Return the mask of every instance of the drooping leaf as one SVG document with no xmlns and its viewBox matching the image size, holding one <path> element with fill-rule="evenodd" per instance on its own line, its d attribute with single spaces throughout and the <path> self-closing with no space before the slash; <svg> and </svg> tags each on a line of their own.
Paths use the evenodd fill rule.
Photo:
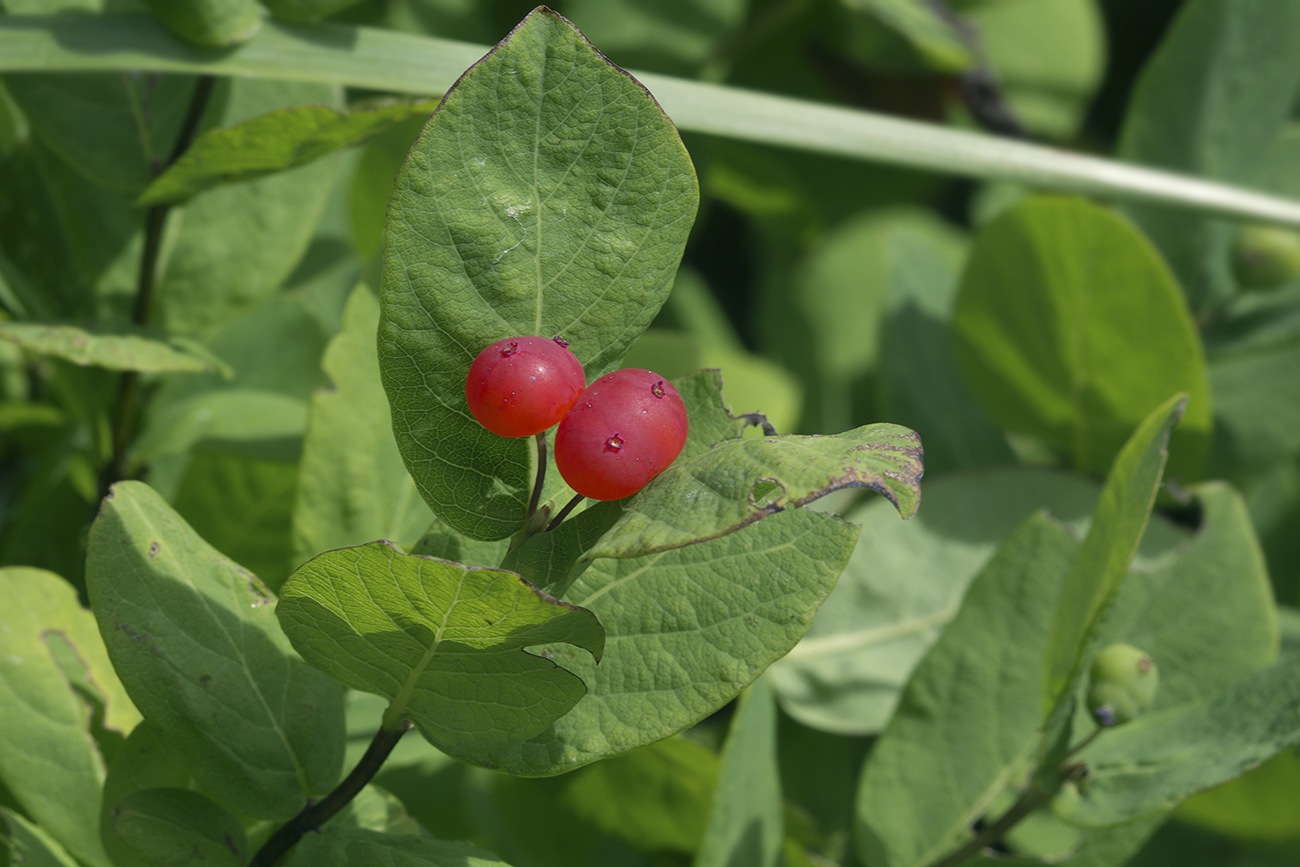
<svg viewBox="0 0 1300 867">
<path fill-rule="evenodd" d="M 242 867 L 247 862 L 248 848 L 244 830 L 238 819 L 197 791 L 179 788 L 154 788 L 136 792 L 122 800 L 113 811 L 112 822 L 116 834 L 148 864 L 168 867 L 201 864 L 217 867 Z"/>
<path fill-rule="evenodd" d="M 1265 0 L 1195 0 L 1184 5 L 1141 75 L 1131 100 L 1119 146 L 1121 159 L 1230 182 L 1256 182 L 1264 154 L 1290 114 L 1300 80 L 1300 70 L 1285 60 L 1285 53 L 1300 35 L 1300 3 Z M 1232 236 L 1232 227 L 1182 211 L 1150 206 L 1129 207 L 1141 227 L 1162 251 L 1199 315 L 1233 293 L 1228 251 Z"/>
<path fill-rule="evenodd" d="M 146 0 L 156 15 L 175 34 L 185 40 L 202 46 L 223 47 L 234 45 L 247 40 L 257 31 L 261 24 L 261 15 L 255 0 Z"/>
<path fill-rule="evenodd" d="M 546 648 L 551 657 L 579 675 L 589 687 L 585 698 L 544 732 L 523 743 L 493 751 L 456 752 L 461 759 L 527 776 L 553 775 L 669 737 L 702 720 L 731 699 L 798 641 L 817 607 L 832 588 L 851 551 L 858 529 L 835 518 L 803 509 L 789 509 L 745 530 L 700 544 L 633 559 L 596 559 L 571 586 L 566 599 L 595 613 L 606 632 L 606 651 L 598 667 L 585 654 L 563 646 Z"/>
<path fill-rule="evenodd" d="M 998 216 L 978 234 L 958 294 L 953 322 L 955 355 L 970 389 L 1003 428 L 1037 436 L 1065 455 L 1079 472 L 1103 474 L 1137 424 L 1172 394 L 1183 391 L 1190 395 L 1186 418 L 1171 445 L 1171 473 L 1189 477 L 1197 473 L 1208 451 L 1211 415 L 1204 354 L 1183 297 L 1155 250 L 1126 221 L 1079 199 L 1028 199 Z"/>
<path fill-rule="evenodd" d="M 305 253 L 326 206 L 340 167 L 336 158 L 325 158 L 289 171 L 217 189 L 170 213 L 177 232 L 159 277 L 157 321 L 174 333 L 205 336 L 264 302 L 285 282 Z M 213 101 L 221 110 L 218 123 L 228 126 L 288 105 L 314 102 L 329 106 L 342 102 L 338 87 L 319 84 L 247 79 L 218 82 Z"/>
<path fill-rule="evenodd" d="M 144 372 L 223 372 L 229 369 L 195 342 L 180 339 L 170 340 L 142 330 L 117 328 L 81 328 L 77 326 L 6 321 L 0 323 L 0 337 L 35 353 L 58 357 L 82 366 L 97 366 L 112 370 L 132 370 Z"/>
<path fill-rule="evenodd" d="M 523 648 L 550 643 L 570 644 L 599 660 L 605 640 L 601 627 L 592 613 L 547 597 L 511 573 L 403 554 L 386 542 L 324 552 L 297 570 L 284 585 L 277 613 L 287 634 L 304 658 L 351 688 L 377 693 L 391 700 L 384 722 L 391 729 L 408 718 L 432 744 L 450 752 L 496 748 L 534 736 L 570 709 L 586 693 L 582 679 L 549 659 L 525 652 Z"/>
<path fill-rule="evenodd" d="M 344 740 L 341 686 L 299 660 L 275 621 L 274 598 L 262 582 L 215 551 L 178 517 L 156 492 L 140 482 L 121 482 L 113 488 L 91 530 L 86 576 L 92 605 L 111 658 L 129 694 L 148 719 L 166 728 L 186 756 L 191 773 L 206 794 L 231 813 L 284 820 L 301 810 L 308 797 L 326 792 L 338 781 Z"/>
<path fill-rule="evenodd" d="M 920 500 L 921 446 L 916 433 L 896 425 L 876 423 L 836 436 L 785 436 L 744 439 L 719 445 L 706 453 L 674 463 L 624 504 L 621 518 L 583 558 L 637 557 L 715 538 L 741 529 L 782 510 L 802 506 L 832 491 L 850 487 L 866 487 L 889 499 L 905 519 L 915 513 Z"/>
<path fill-rule="evenodd" d="M 1043 735 L 1041 696 L 1046 675 L 1040 661 L 1049 643 L 1053 616 L 1079 545 L 1068 532 L 1039 513 L 1026 521 L 1014 532 L 972 584 L 956 617 L 915 671 L 886 730 L 873 749 L 863 772 L 857 799 L 856 841 L 860 861 L 884 867 L 925 867 L 969 840 L 970 827 L 997 795 L 1026 782 Z M 945 780 L 943 785 L 914 785 L 917 780 Z"/>
<path fill-rule="evenodd" d="M 846 519 L 864 528 L 853 555 L 828 602 L 820 608 L 807 635 L 793 651 L 773 665 L 770 675 L 784 709 L 804 724 L 829 732 L 866 734 L 880 731 L 891 716 L 900 692 L 917 663 L 955 615 L 970 582 L 981 571 L 1001 543 L 1022 521 L 1041 508 L 1082 535 L 1096 504 L 1100 486 L 1075 476 L 1041 469 L 1009 468 L 1001 470 L 958 474 L 924 482 L 924 505 L 913 519 L 901 525 L 892 504 L 876 497 L 844 513 Z M 1139 556 L 1147 570 L 1185 540 L 1167 521 L 1153 518 Z"/>
<path fill-rule="evenodd" d="M 1171 434 L 1188 404 L 1186 395 L 1175 395 L 1145 418 L 1117 456 L 1104 485 L 1092 525 L 1065 584 L 1044 658 L 1045 671 L 1043 709 L 1048 714 L 1069 696 L 1067 688 L 1079 674 L 1090 642 L 1097 636 L 1104 615 L 1115 600 L 1149 520 L 1168 457 Z"/>
<path fill-rule="evenodd" d="M 1107 733 L 1077 755 L 1088 767 L 1088 777 L 1081 786 L 1058 797 L 1054 807 L 1068 821 L 1087 827 L 1105 827 L 1162 812 L 1190 795 L 1233 778 L 1280 751 L 1300 742 L 1300 721 L 1295 710 L 1300 702 L 1300 669 L 1293 655 L 1223 691 L 1192 703 L 1143 716 Z"/>
<path fill-rule="evenodd" d="M 52 573 L 25 567 L 0 568 L 0 596 L 6 600 L 4 629 L 0 629 L 0 780 L 30 817 L 76 857 L 96 867 L 110 864 L 97 835 L 99 791 L 105 776 L 104 760 L 92 736 L 92 705 L 80 695 L 55 652 L 54 640 L 61 638 L 83 670 L 77 678 L 98 687 L 96 700 L 106 705 L 104 722 L 128 730 L 140 719 L 117 681 L 92 616 L 79 605 L 74 587 Z"/>
<path fill-rule="evenodd" d="M 781 788 L 777 759 L 777 712 L 774 695 L 767 679 L 760 676 L 741 696 L 722 757 L 718 783 L 714 796 L 705 833 L 694 862 L 697 867 L 729 867 L 743 864 L 758 867 L 775 867 L 783 863 L 781 856 L 783 833 Z"/>
<path fill-rule="evenodd" d="M 438 102 L 431 101 L 344 112 L 328 106 L 306 105 L 277 110 L 232 127 L 212 129 L 199 136 L 180 158 L 150 184 L 137 200 L 136 205 L 172 204 L 185 201 L 213 186 L 257 178 L 303 165 L 335 151 L 358 144 L 409 118 L 429 114 Z"/>
<path fill-rule="evenodd" d="M 343 330 L 328 347 L 322 363 L 333 387 L 316 391 L 312 398 L 293 514 L 294 557 L 297 564 L 322 551 L 387 538 L 407 547 L 416 542 L 434 519 L 418 494 L 393 440 L 389 408 L 381 387 L 374 340 L 379 319 L 379 302 L 364 284 L 353 291 L 344 314 Z"/>
<path fill-rule="evenodd" d="M 529 443 L 498 438 L 477 425 L 464 403 L 464 378 L 470 362 L 485 345 L 514 334 L 562 336 L 570 341 L 590 380 L 611 369 L 666 299 L 699 198 L 694 171 L 674 128 L 642 86 L 600 56 L 565 20 L 541 8 L 464 76 L 438 107 L 398 178 L 390 204 L 379 339 L 381 372 L 392 407 L 397 444 L 424 498 L 439 517 L 460 532 L 481 539 L 505 538 L 521 526 L 529 493 Z"/>
<path fill-rule="evenodd" d="M 393 867 L 508 867 L 505 862 L 466 843 L 437 840 L 427 836 L 393 834 L 360 828 L 330 827 L 317 834 L 310 834 L 294 847 L 285 861 L 286 867 L 347 867 L 359 864 L 384 864 Z"/>
</svg>

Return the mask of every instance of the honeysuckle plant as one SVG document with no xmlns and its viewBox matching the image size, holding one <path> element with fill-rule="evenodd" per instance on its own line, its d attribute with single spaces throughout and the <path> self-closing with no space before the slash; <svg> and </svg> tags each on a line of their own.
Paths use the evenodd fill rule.
<svg viewBox="0 0 1300 867">
<path fill-rule="evenodd" d="M 1227 100 L 1211 69 L 1259 60 L 1300 32 L 1300 5 L 1260 0 L 1191 0 L 1135 92 L 1118 149 L 1126 158 L 1194 172 L 1238 187 L 697 81 L 624 71 L 558 12 L 539 6 L 492 47 L 395 34 L 355 23 L 465 22 L 443 6 L 365 3 L 348 12 L 338 0 L 189 0 L 108 11 L 40 0 L 0 0 L 0 428 L 6 431 L 0 550 L 0 850 L 9 863 L 134 867 L 170 865 L 801 865 L 1124 864 L 1171 817 L 1274 841 L 1263 857 L 1287 858 L 1295 817 L 1265 819 L 1233 806 L 1293 789 L 1300 669 L 1277 526 L 1296 510 L 1293 351 L 1298 294 L 1289 229 L 1227 226 L 1205 214 L 1300 224 L 1296 204 L 1237 187 L 1296 193 L 1290 116 L 1300 72 L 1262 65 L 1251 101 Z M 823 37 L 850 62 L 905 64 L 964 82 L 974 120 L 1022 135 L 1066 135 L 1097 75 L 1062 51 L 1051 94 L 1003 63 L 997 3 L 822 3 L 743 12 L 701 0 L 664 19 L 648 1 L 564 7 L 610 54 L 658 45 L 681 74 L 749 81 L 762 46 Z M 859 211 L 875 189 L 839 162 L 782 163 L 727 136 L 1129 199 L 1126 207 L 989 185 L 966 233 L 914 207 Z M 723 273 L 692 268 L 737 214 L 752 226 L 764 274 L 754 310 L 719 305 Z M 1088 2 L 1052 2 L 1018 14 L 1085 40 Z"/>
</svg>

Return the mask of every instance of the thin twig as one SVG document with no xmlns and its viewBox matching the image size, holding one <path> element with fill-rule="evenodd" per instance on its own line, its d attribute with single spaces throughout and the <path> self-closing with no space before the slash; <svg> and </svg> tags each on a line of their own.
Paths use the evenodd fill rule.
<svg viewBox="0 0 1300 867">
<path fill-rule="evenodd" d="M 142 385 L 139 372 L 127 371 L 120 376 L 110 424 L 111 440 L 111 456 L 100 476 L 101 497 L 111 485 L 127 476 L 127 452 L 139 412 Z M 144 241 L 136 291 L 132 305 L 131 320 L 134 325 L 148 325 L 156 292 L 158 266 L 165 227 L 171 205 L 156 205 L 148 209 L 145 219 Z M 193 142 L 216 81 L 215 76 L 203 75 L 198 78 L 187 112 L 171 154 L 166 164 L 154 164 L 153 173 L 156 178 L 179 158 Z"/>
<path fill-rule="evenodd" d="M 1048 801 L 1050 795 L 1035 787 L 1030 787 L 1007 812 L 992 824 L 985 827 L 977 836 L 961 847 L 938 861 L 934 862 L 930 867 L 957 867 L 977 855 L 986 848 L 1000 841 L 1009 830 Z"/>
<path fill-rule="evenodd" d="M 546 533 L 555 530 L 562 522 L 584 498 L 584 495 L 576 494 L 563 508 L 546 527 Z"/>
<path fill-rule="evenodd" d="M 339 812 L 372 780 L 401 738 L 412 726 L 411 721 L 403 721 L 399 728 L 392 730 L 381 728 L 372 740 L 366 752 L 356 766 L 340 784 L 320 801 L 309 805 L 275 832 L 257 852 L 249 863 L 249 867 L 270 867 L 305 835 L 318 828 Z"/>
</svg>

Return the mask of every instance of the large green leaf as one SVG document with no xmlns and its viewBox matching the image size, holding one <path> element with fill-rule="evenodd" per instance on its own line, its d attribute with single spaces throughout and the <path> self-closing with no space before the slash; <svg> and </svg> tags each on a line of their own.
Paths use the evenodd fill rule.
<svg viewBox="0 0 1300 867">
<path fill-rule="evenodd" d="M 52 573 L 25 567 L 0 568 L 0 597 L 5 599 L 4 627 L 0 631 L 0 779 L 28 815 L 74 855 L 89 864 L 104 867 L 109 863 L 97 835 L 99 791 L 105 776 L 104 760 L 90 733 L 94 722 L 129 730 L 139 718 L 110 667 L 93 616 L 79 605 L 74 587 Z M 107 707 L 108 719 L 93 720 L 90 698 Z M 63 661 L 56 652 L 56 637 L 71 651 L 72 659 Z M 77 688 L 80 682 L 97 688 L 98 696 L 85 695 Z M 64 670 L 63 662 L 80 666 L 82 671 Z"/>
<path fill-rule="evenodd" d="M 488 343 L 517 333 L 568 338 L 591 379 L 613 367 L 667 296 L 699 198 L 694 171 L 675 129 L 643 87 L 600 55 L 564 20 L 543 8 L 534 13 L 451 89 L 417 142 L 395 186 L 389 212 L 379 344 L 381 366 L 399 448 L 427 503 L 450 526 L 477 539 L 504 538 L 521 526 L 529 493 L 529 442 L 507 440 L 488 433 L 473 419 L 464 401 L 464 377 L 473 358 Z"/>
<path fill-rule="evenodd" d="M 152 489 L 139 482 L 123 482 L 113 487 L 91 529 L 86 577 L 93 609 L 113 662 L 129 694 L 147 718 L 168 730 L 185 754 L 195 780 L 219 805 L 240 815 L 282 820 L 296 814 L 310 797 L 327 791 L 338 781 L 344 740 L 341 687 L 299 660 L 276 623 L 272 595 L 257 578 L 219 554 L 193 532 Z"/>
<path fill-rule="evenodd" d="M 426 836 L 392 834 L 360 828 L 332 827 L 320 833 L 307 835 L 291 852 L 285 862 L 288 867 L 348 867 L 360 864 L 383 864 L 392 867 L 509 867 L 494 855 L 475 848 L 467 843 L 436 840 Z"/>
<path fill-rule="evenodd" d="M 433 516 L 420 498 L 393 441 L 389 408 L 381 387 L 375 341 L 380 305 L 371 291 L 363 285 L 354 289 L 345 311 L 342 332 L 332 340 L 322 362 L 333 388 L 317 391 L 312 398 L 293 514 L 294 558 L 299 563 L 322 551 L 386 538 L 409 547 L 431 524 Z"/>
<path fill-rule="evenodd" d="M 132 370 L 144 372 L 222 372 L 226 367 L 195 343 L 178 339 L 169 340 L 143 330 L 118 328 L 84 328 L 68 325 L 0 321 L 0 338 L 39 354 L 55 356 L 83 366 L 97 366 L 112 370 Z"/>
<path fill-rule="evenodd" d="M 1154 249 L 1123 219 L 1079 199 L 1028 199 L 1000 215 L 977 235 L 957 299 L 953 323 L 956 357 L 971 389 L 1002 427 L 1040 437 L 1083 472 L 1103 474 L 1139 422 L 1173 393 L 1183 391 L 1191 395 L 1184 421 L 1171 444 L 1171 474 L 1196 475 L 1207 453 L 1211 428 L 1210 401 L 1203 350 L 1180 291 Z"/>
<path fill-rule="evenodd" d="M 119 802 L 112 813 L 112 826 L 124 842 L 150 865 L 189 865 L 199 861 L 212 867 L 244 867 L 248 854 L 244 829 L 237 818 L 224 810 L 200 793 L 182 788 L 153 788 L 136 792 Z"/>
<path fill-rule="evenodd" d="M 1300 35 L 1300 4 L 1292 0 L 1196 0 L 1185 4 L 1141 76 L 1129 107 L 1119 148 L 1121 158 L 1230 182 L 1256 182 L 1262 157 L 1292 112 L 1300 71 L 1286 56 Z M 1164 208 L 1132 208 L 1135 218 L 1167 258 L 1198 314 L 1223 301 L 1233 290 L 1228 256 L 1232 227 Z"/>
<path fill-rule="evenodd" d="M 395 105 L 345 112 L 323 105 L 306 105 L 283 109 L 262 115 L 232 127 L 209 130 L 198 137 L 179 159 L 149 185 L 136 201 L 140 205 L 168 204 L 184 201 L 207 189 L 222 184 L 252 179 L 306 164 L 335 151 L 358 144 L 409 118 L 429 114 L 436 105 L 436 101 Z"/>
<path fill-rule="evenodd" d="M 1295 710 L 1300 700 L 1300 669 L 1294 656 L 1284 656 L 1282 660 L 1231 688 L 1189 704 L 1144 716 L 1108 732 L 1078 755 L 1089 771 L 1079 788 L 1066 790 L 1056 801 L 1056 810 L 1068 821 L 1087 827 L 1106 827 L 1161 812 L 1190 795 L 1233 778 L 1280 751 L 1300 742 L 1300 721 Z"/>
<path fill-rule="evenodd" d="M 852 487 L 867 487 L 888 499 L 905 519 L 914 514 L 920 502 L 921 446 L 916 433 L 896 425 L 876 423 L 836 436 L 786 436 L 750 438 L 718 445 L 706 453 L 674 463 L 625 504 L 619 520 L 583 558 L 636 557 L 696 543 L 731 533 L 785 509 L 801 507 L 832 491 Z"/>
<path fill-rule="evenodd" d="M 595 560 L 566 593 L 567 600 L 593 612 L 606 630 L 606 650 L 598 667 L 583 653 L 564 647 L 547 648 L 550 657 L 581 676 L 589 692 L 568 714 L 531 740 L 499 750 L 458 753 L 459 758 L 526 776 L 552 775 L 659 740 L 699 722 L 731 699 L 796 643 L 843 568 L 857 535 L 857 528 L 806 509 L 789 509 L 744 530 L 711 541 L 635 559 Z"/>
<path fill-rule="evenodd" d="M 1016 529 L 973 583 L 957 615 L 911 677 L 892 720 L 873 749 L 862 776 L 858 794 L 856 836 L 860 861 L 881 867 L 924 867 L 969 840 L 969 829 L 1000 793 L 1024 783 L 1040 745 L 1043 723 L 1041 700 L 1045 677 L 1041 661 L 1050 639 L 1052 619 L 1079 545 L 1068 532 L 1039 513 Z M 942 785 L 915 785 L 917 780 L 944 781 Z"/>
<path fill-rule="evenodd" d="M 776 867 L 784 862 L 780 854 L 783 835 L 781 790 L 777 759 L 777 714 L 774 694 L 767 679 L 760 677 L 741 696 L 723 753 L 718 781 L 704 836 L 694 862 L 695 867 L 730 867 L 741 864 L 756 867 Z"/>
<path fill-rule="evenodd" d="M 110 764 L 103 788 L 99 828 L 101 842 L 115 867 L 151 867 L 115 830 L 112 819 L 113 812 L 119 803 L 135 793 L 149 789 L 186 788 L 192 784 L 184 753 L 180 750 L 173 737 L 153 723 L 143 722 L 134 729 Z"/>
<path fill-rule="evenodd" d="M 1300 756 L 1293 750 L 1286 750 L 1276 755 L 1253 770 L 1236 779 L 1193 797 L 1181 804 L 1177 814 L 1179 819 L 1237 839 L 1279 842 L 1300 838 L 1300 818 L 1292 808 L 1295 793 L 1300 791 Z"/>
<path fill-rule="evenodd" d="M 390 729 L 409 719 L 432 744 L 449 751 L 491 750 L 534 736 L 568 711 L 586 692 L 582 680 L 550 659 L 525 652 L 526 647 L 551 643 L 572 645 L 599 660 L 605 640 L 601 627 L 591 612 L 551 599 L 507 571 L 471 567 L 402 553 L 386 542 L 325 552 L 298 569 L 284 586 L 278 612 L 283 627 L 305 659 L 351 688 L 373 692 L 391 700 L 384 722 Z"/>
<path fill-rule="evenodd" d="M 1008 469 L 951 475 L 924 483 L 924 505 L 912 520 L 901 524 L 891 503 L 874 497 L 844 513 L 846 519 L 863 527 L 854 553 L 829 600 L 819 609 L 808 634 L 793 651 L 774 665 L 770 673 L 784 709 L 806 725 L 831 732 L 868 734 L 883 729 L 912 670 L 956 613 L 967 588 L 1005 538 L 1028 516 L 1041 508 L 1082 535 L 1096 505 L 1100 486 L 1075 476 L 1041 469 Z M 1158 517 L 1151 522 L 1139 556 L 1144 571 L 1155 567 L 1185 540 L 1185 535 Z"/>
<path fill-rule="evenodd" d="M 1116 458 L 1102 490 L 1094 520 L 1063 589 L 1044 658 L 1045 671 L 1043 705 L 1047 713 L 1068 698 L 1068 689 L 1080 672 L 1089 645 L 1098 635 L 1102 620 L 1116 598 L 1146 528 L 1162 481 L 1172 430 L 1182 416 L 1188 400 L 1185 395 L 1176 395 L 1155 410 L 1140 424 Z"/>
</svg>

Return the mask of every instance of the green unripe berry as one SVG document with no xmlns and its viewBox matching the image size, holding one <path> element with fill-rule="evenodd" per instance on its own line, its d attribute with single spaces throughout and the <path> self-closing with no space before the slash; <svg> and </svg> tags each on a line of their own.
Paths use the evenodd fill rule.
<svg viewBox="0 0 1300 867">
<path fill-rule="evenodd" d="M 1114 644 L 1103 649 L 1096 657 L 1091 667 L 1088 697 L 1088 709 L 1099 726 L 1108 727 L 1129 722 L 1149 708 L 1157 692 L 1159 681 L 1158 669 L 1153 659 L 1141 650 L 1125 644 Z"/>
<path fill-rule="evenodd" d="M 1233 271 L 1240 286 L 1248 290 L 1271 290 L 1281 287 L 1300 275 L 1300 235 L 1293 231 L 1269 226 L 1245 226 L 1239 233 L 1233 247 L 1232 254 Z"/>
</svg>

